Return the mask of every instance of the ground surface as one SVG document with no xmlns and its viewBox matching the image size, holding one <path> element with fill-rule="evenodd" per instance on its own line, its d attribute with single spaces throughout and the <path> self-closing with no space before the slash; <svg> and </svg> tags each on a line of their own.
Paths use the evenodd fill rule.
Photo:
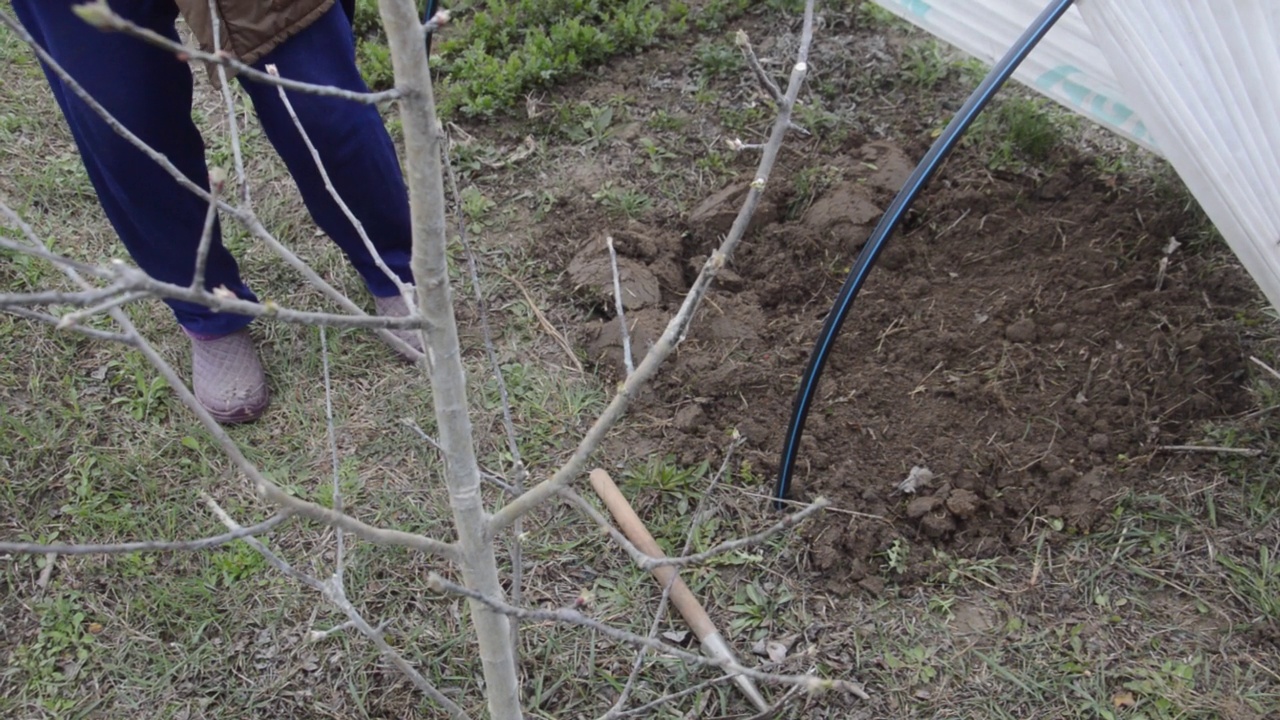
<svg viewBox="0 0 1280 720">
<path fill-rule="evenodd" d="M 1280 484 L 1274 464 L 1278 382 L 1248 357 L 1277 366 L 1276 318 L 1165 167 L 1013 92 L 986 116 L 927 191 L 873 272 L 835 347 L 807 428 L 793 500 L 827 497 L 834 507 L 793 535 L 689 572 L 690 583 L 741 653 L 770 640 L 790 648 L 779 669 L 859 679 L 873 698 L 794 698 L 790 717 L 1100 718 L 1275 718 L 1280 707 Z M 757 158 L 725 141 L 760 142 L 773 113 L 725 31 L 747 28 L 769 72 L 784 80 L 799 20 L 773 6 L 681 35 L 556 89 L 531 92 L 524 107 L 491 120 L 453 118 L 463 217 L 477 246 L 527 462 L 544 473 L 568 452 L 623 370 L 604 236 L 615 238 L 637 352 L 660 331 L 731 220 Z M 784 151 L 755 223 L 661 378 L 600 454 L 666 547 L 679 548 L 700 499 L 713 511 L 694 536 L 698 548 L 766 526 L 775 516 L 767 503 L 799 376 L 833 297 L 880 212 L 981 72 L 858 2 L 823 7 L 809 88 Z M 246 547 L 193 556 L 60 559 L 46 577 L 31 558 L 6 559 L 0 627 L 0 713 L 7 717 L 434 717 L 438 715 L 358 637 L 305 642 L 308 631 L 336 624 L 337 615 L 271 572 Z M 247 519 L 264 512 L 183 411 L 133 355 L 0 315 L 4 537 L 107 541 L 213 531 L 194 499 L 204 490 Z M 430 429 L 429 390 L 365 334 L 332 334 L 340 454 L 349 503 L 364 519 L 447 535 L 434 454 L 398 429 L 406 416 Z M 10 36 L 0 35 L 15 78 L 0 90 L 0 188 L 58 246 L 90 259 L 117 251 L 36 72 Z M 657 602 L 653 584 L 562 508 L 541 513 L 529 522 L 525 602 L 560 607 L 587 593 L 597 618 L 645 633 Z M 396 552 L 361 547 L 350 570 L 359 605 L 373 617 L 396 618 L 392 641 L 473 711 L 481 708 L 461 607 L 420 590 L 427 568 Z M 234 431 L 256 462 L 300 493 L 322 497 L 327 457 L 316 331 L 262 323 L 259 331 L 276 398 L 270 421 Z M 595 718 L 611 704 L 633 661 L 628 650 L 584 632 L 526 625 L 521 640 L 532 717 Z M 246 127 L 260 213 L 327 276 L 360 298 L 355 277 L 312 227 L 252 120 Z M 486 465 L 499 470 L 507 461 L 471 302 L 459 301 Z M 283 305 L 325 307 L 262 250 L 232 234 L 249 276 Z M 674 702 L 653 717 L 741 717 L 750 713 L 723 687 Z M 271 544 L 318 568 L 332 562 L 325 530 L 295 525 L 272 534 Z M 653 663 L 638 691 L 639 703 L 712 676 Z M 180 367 L 186 352 L 158 306 L 141 305 L 132 312 Z M 0 256 L 0 288 L 41 286 L 52 274 Z M 747 440 L 712 496 L 704 492 L 736 428 Z M 1264 456 L 1162 450 L 1192 444 L 1263 450 Z M 895 488 L 919 465 L 934 477 L 909 495 Z M 223 137 L 215 98 L 200 106 L 212 138 Z M 210 156 L 227 159 L 225 143 L 215 138 Z"/>
</svg>

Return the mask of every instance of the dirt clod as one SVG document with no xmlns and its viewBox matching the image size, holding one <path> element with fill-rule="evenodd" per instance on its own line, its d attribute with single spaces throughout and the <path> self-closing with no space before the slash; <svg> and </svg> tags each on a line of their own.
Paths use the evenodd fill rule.
<svg viewBox="0 0 1280 720">
<path fill-rule="evenodd" d="M 947 509 L 957 517 L 963 519 L 971 518 L 977 511 L 980 505 L 980 499 L 973 491 L 961 489 L 951 493 L 946 502 Z"/>
<path fill-rule="evenodd" d="M 1018 321 L 1008 326 L 1005 331 L 1005 336 L 1010 342 L 1025 343 L 1035 342 L 1037 336 L 1037 328 L 1036 323 L 1032 320 L 1027 318 Z"/>
</svg>

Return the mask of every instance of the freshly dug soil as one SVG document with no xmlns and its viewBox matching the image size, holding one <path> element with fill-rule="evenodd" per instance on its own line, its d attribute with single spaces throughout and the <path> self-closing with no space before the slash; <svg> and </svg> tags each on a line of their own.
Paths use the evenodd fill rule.
<svg viewBox="0 0 1280 720">
<path fill-rule="evenodd" d="M 1240 270 L 1183 248 L 1160 270 L 1170 238 L 1187 235 L 1198 221 L 1183 205 L 1162 202 L 1155 193 L 1116 192 L 1078 160 L 1039 183 L 1023 176 L 1001 177 L 957 163 L 939 175 L 875 267 L 834 348 L 809 419 L 792 497 L 801 500 L 821 495 L 849 513 L 830 512 L 807 527 L 812 564 L 840 588 L 879 574 L 884 551 L 899 537 L 911 548 L 915 575 L 929 570 L 930 547 L 971 558 L 1003 553 L 1028 539 L 1037 518 L 1083 533 L 1095 527 L 1128 489 L 1155 488 L 1167 463 L 1201 463 L 1204 458 L 1160 453 L 1158 446 L 1199 440 L 1203 422 L 1246 409 L 1244 354 L 1230 320 L 1255 292 Z M 800 377 L 824 319 L 851 263 L 920 152 L 854 138 L 834 157 L 816 159 L 831 180 L 815 198 L 771 191 L 742 247 L 718 281 L 662 378 L 640 402 L 641 413 L 670 419 L 648 438 L 690 463 L 722 453 L 726 428 L 737 427 L 748 439 L 747 456 L 773 479 Z M 727 230 L 745 187 L 735 182 L 666 227 L 634 225 L 614 232 L 637 361 L 678 306 L 703 261 Z M 601 373 L 615 380 L 623 367 L 607 252 L 599 219 L 582 217 L 543 238 L 558 245 L 588 237 L 566 266 L 567 289 L 594 314 L 578 334 Z M 916 465 L 932 471 L 933 479 L 910 494 L 896 489 Z"/>
</svg>

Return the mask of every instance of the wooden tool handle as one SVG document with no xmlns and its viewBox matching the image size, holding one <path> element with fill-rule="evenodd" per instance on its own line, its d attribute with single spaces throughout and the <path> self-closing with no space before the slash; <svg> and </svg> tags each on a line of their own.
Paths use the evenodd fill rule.
<svg viewBox="0 0 1280 720">
<path fill-rule="evenodd" d="M 723 660 L 738 663 L 726 640 L 716 629 L 709 616 L 684 582 L 679 578 L 676 567 L 667 565 L 653 568 L 651 572 L 663 588 L 671 582 L 669 599 L 701 642 L 704 653 Z M 654 558 L 661 558 L 666 556 L 606 471 L 596 468 L 588 474 L 593 488 L 615 519 L 624 535 L 641 551 Z M 739 674 L 733 676 L 733 681 L 757 709 L 763 712 L 769 710 L 770 706 L 749 677 Z"/>
<path fill-rule="evenodd" d="M 666 556 L 606 471 L 596 468 L 588 474 L 592 487 L 614 517 L 623 533 L 636 547 L 649 556 L 657 558 Z M 660 566 L 650 570 L 663 588 L 671 581 L 670 600 L 700 640 L 717 632 L 709 616 L 680 577 L 674 566 Z"/>
</svg>

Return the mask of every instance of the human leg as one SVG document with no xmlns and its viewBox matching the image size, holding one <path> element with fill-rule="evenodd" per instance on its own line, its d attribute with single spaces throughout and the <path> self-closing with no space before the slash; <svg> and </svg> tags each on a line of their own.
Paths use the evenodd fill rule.
<svg viewBox="0 0 1280 720">
<path fill-rule="evenodd" d="M 407 192 L 396 151 L 376 107 L 337 98 L 289 91 L 289 100 L 326 168 L 334 188 L 364 228 L 381 258 L 400 280 L 410 282 L 411 226 Z M 341 247 L 376 298 L 397 295 L 397 286 L 377 265 L 360 236 L 326 187 L 324 180 L 275 87 L 246 79 L 242 84 L 250 96 L 265 132 L 291 172 L 307 207 L 318 225 Z M 283 77 L 360 92 L 368 91 L 356 65 L 350 24 L 337 3 L 325 16 L 266 55 L 258 65 L 276 64 Z"/>
<path fill-rule="evenodd" d="M 167 52 L 120 33 L 105 33 L 80 20 L 71 9 L 76 0 L 14 0 L 13 6 L 21 22 L 64 69 L 113 116 L 149 146 L 166 156 L 188 179 L 207 190 L 208 184 L 203 141 L 191 118 L 192 78 L 190 68 Z M 207 203 L 181 187 L 164 170 L 118 134 L 46 67 L 46 76 L 74 138 L 89 177 L 107 217 L 138 266 L 161 281 L 185 285 L 191 281 Z M 222 335 L 245 327 L 248 317 L 213 312 L 195 303 L 169 302 L 183 328 L 203 336 Z M 174 23 L 178 11 L 171 0 L 116 0 L 112 9 L 139 25 L 177 39 Z M 247 299 L 255 299 L 241 279 L 234 259 L 216 239 L 209 252 L 206 280 L 209 288 L 221 285 Z"/>
<path fill-rule="evenodd" d="M 150 147 L 166 156 L 189 180 L 208 189 L 203 142 L 191 119 L 192 79 L 190 69 L 170 54 L 122 34 L 101 32 L 74 16 L 71 0 L 14 0 L 13 7 L 24 26 L 63 69 L 115 118 Z M 169 174 L 118 134 L 46 66 L 45 74 L 76 142 L 87 173 L 107 217 L 136 263 L 149 275 L 163 281 L 183 285 L 190 284 L 207 207 L 204 201 L 179 186 Z M 193 342 L 193 391 L 204 406 L 222 423 L 255 419 L 266 408 L 268 397 L 263 370 L 245 328 L 249 317 L 214 312 L 198 304 L 173 301 L 168 303 Z M 135 23 L 176 39 L 174 24 L 177 12 L 172 0 L 114 0 L 113 9 Z M 254 296 L 240 279 L 235 261 L 215 237 L 208 256 L 206 281 L 208 288 L 222 286 L 249 300 Z"/>
</svg>

